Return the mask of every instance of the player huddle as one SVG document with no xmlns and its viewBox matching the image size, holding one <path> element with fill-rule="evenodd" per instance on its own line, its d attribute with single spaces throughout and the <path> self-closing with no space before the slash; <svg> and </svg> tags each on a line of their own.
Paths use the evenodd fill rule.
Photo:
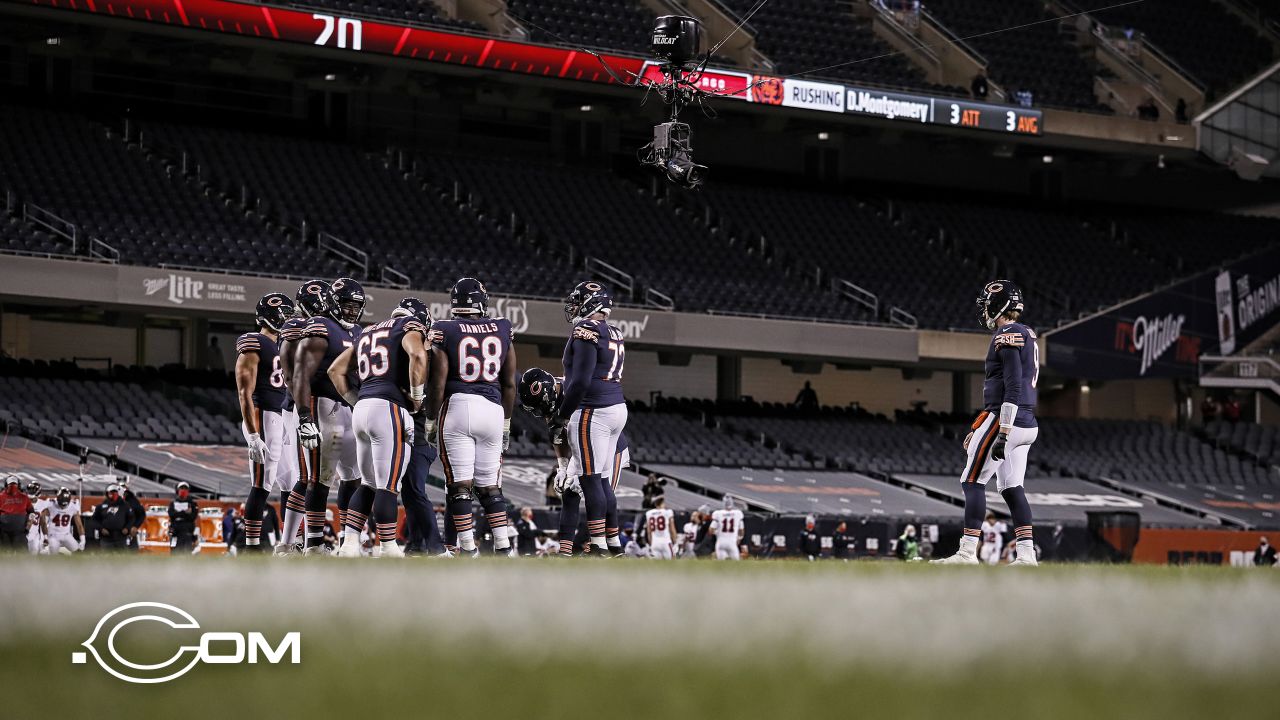
<svg viewBox="0 0 1280 720">
<path fill-rule="evenodd" d="M 559 461 L 556 485 L 563 498 L 561 553 L 572 553 L 581 505 L 585 500 L 588 533 L 587 554 L 604 558 L 621 552 L 615 489 L 619 472 L 629 463 L 624 434 L 627 412 L 621 386 L 625 360 L 623 333 L 607 321 L 613 306 L 608 292 L 597 282 L 581 282 L 565 300 L 565 317 L 572 327 L 564 352 L 562 377 L 534 367 L 517 380 L 517 362 L 509 320 L 489 316 L 489 295 L 478 279 L 462 278 L 450 290 L 450 318 L 434 321 L 422 300 L 405 297 L 386 320 L 361 327 L 367 298 L 361 285 L 349 277 L 330 283 L 318 279 L 304 283 L 292 299 L 278 292 L 265 295 L 256 307 L 257 331 L 239 337 L 235 373 L 253 482 L 245 506 L 245 547 L 260 546 L 263 514 L 270 492 L 279 491 L 285 512 L 283 540 L 274 550 L 277 555 L 324 553 L 324 516 L 330 490 L 336 484 L 341 532 L 337 556 L 361 556 L 360 534 L 372 523 L 385 558 L 404 555 L 396 539 L 398 498 L 406 474 L 422 480 L 438 454 L 446 482 L 446 553 L 478 554 L 474 506 L 478 502 L 493 538 L 494 552 L 515 555 L 501 483 L 501 458 L 509 445 L 512 414 L 517 400 L 547 421 Z M 294 539 L 305 523 L 304 542 L 299 546 Z M 434 516 L 417 518 L 435 527 Z"/>
</svg>

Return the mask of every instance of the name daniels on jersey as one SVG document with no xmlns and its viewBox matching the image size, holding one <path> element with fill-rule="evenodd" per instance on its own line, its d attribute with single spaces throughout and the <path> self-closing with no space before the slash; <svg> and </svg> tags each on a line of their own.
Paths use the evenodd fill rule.
<svg viewBox="0 0 1280 720">
<path fill-rule="evenodd" d="M 496 323 L 492 322 L 479 324 L 459 321 L 458 326 L 460 331 L 468 334 L 495 333 L 499 330 Z"/>
</svg>

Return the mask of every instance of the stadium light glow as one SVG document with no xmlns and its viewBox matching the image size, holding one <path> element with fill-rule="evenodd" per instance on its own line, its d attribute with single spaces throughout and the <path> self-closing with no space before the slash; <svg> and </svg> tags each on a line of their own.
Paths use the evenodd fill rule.
<svg viewBox="0 0 1280 720">
<path fill-rule="evenodd" d="M 823 131 L 825 132 L 819 132 L 817 135 L 819 141 L 827 141 L 830 137 L 830 133 Z"/>
<path fill-rule="evenodd" d="M 590 112 L 593 110 L 593 106 L 589 104 L 585 104 L 580 106 L 580 112 Z"/>
</svg>

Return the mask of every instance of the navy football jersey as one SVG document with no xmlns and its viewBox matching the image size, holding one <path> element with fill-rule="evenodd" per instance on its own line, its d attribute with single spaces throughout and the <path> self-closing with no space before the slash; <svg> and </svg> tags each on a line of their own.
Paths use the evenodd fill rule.
<svg viewBox="0 0 1280 720">
<path fill-rule="evenodd" d="M 459 393 L 477 394 L 501 405 L 501 389 L 499 378 L 513 339 L 513 333 L 510 322 L 504 318 L 486 318 L 464 319 L 458 318 L 434 322 L 431 332 L 431 346 L 440 349 L 448 357 L 448 372 L 444 397 Z"/>
<path fill-rule="evenodd" d="M 387 400 L 406 408 L 413 407 L 408 398 L 410 358 L 401 345 L 406 333 L 418 332 L 426 342 L 427 329 L 420 320 L 412 317 L 397 317 L 364 328 L 356 345 L 356 361 L 359 380 L 359 399 L 378 398 Z"/>
<path fill-rule="evenodd" d="M 565 380 L 562 391 L 561 416 L 567 416 L 580 407 L 593 408 L 610 406 L 624 402 L 621 380 L 625 361 L 625 347 L 622 331 L 602 320 L 587 320 L 579 321 L 573 329 L 562 358 Z"/>
<path fill-rule="evenodd" d="M 1014 322 L 1001 326 L 993 336 L 985 362 L 985 376 L 983 396 L 985 410 L 998 414 L 1002 404 L 1006 402 L 1015 404 L 1019 407 L 1014 424 L 1019 427 L 1037 427 L 1034 414 L 1037 398 L 1037 386 L 1039 367 L 1039 354 L 1034 331 L 1022 324 Z"/>
<path fill-rule="evenodd" d="M 258 356 L 257 372 L 252 397 L 255 407 L 265 411 L 279 411 L 283 409 L 287 393 L 280 364 L 278 345 L 269 337 L 257 331 L 241 335 L 237 340 L 236 349 L 238 354 L 254 354 Z"/>
<path fill-rule="evenodd" d="M 326 317 L 313 317 L 308 322 L 303 334 L 304 338 L 323 338 L 327 340 L 327 348 L 319 366 L 311 381 L 311 389 L 313 396 L 326 398 L 344 403 L 327 374 L 327 370 L 338 356 L 347 348 L 355 344 L 361 334 L 361 328 L 357 325 L 350 331 L 343 328 L 338 322 Z"/>
<path fill-rule="evenodd" d="M 282 356 L 286 352 L 286 343 L 294 343 L 302 339 L 308 320 L 304 318 L 295 316 L 288 319 L 281 327 L 278 343 Z M 294 409 L 295 403 L 291 392 L 286 392 L 284 410 L 289 411 Z M 291 345 L 287 349 L 291 351 L 295 348 Z"/>
</svg>

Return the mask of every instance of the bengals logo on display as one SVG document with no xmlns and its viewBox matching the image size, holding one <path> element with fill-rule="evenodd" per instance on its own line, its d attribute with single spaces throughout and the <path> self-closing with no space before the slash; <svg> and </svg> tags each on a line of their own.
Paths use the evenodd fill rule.
<svg viewBox="0 0 1280 720">
<path fill-rule="evenodd" d="M 767 76 L 755 76 L 752 81 L 755 86 L 752 99 L 757 102 L 772 105 L 782 105 L 785 95 L 783 79 Z"/>
</svg>

